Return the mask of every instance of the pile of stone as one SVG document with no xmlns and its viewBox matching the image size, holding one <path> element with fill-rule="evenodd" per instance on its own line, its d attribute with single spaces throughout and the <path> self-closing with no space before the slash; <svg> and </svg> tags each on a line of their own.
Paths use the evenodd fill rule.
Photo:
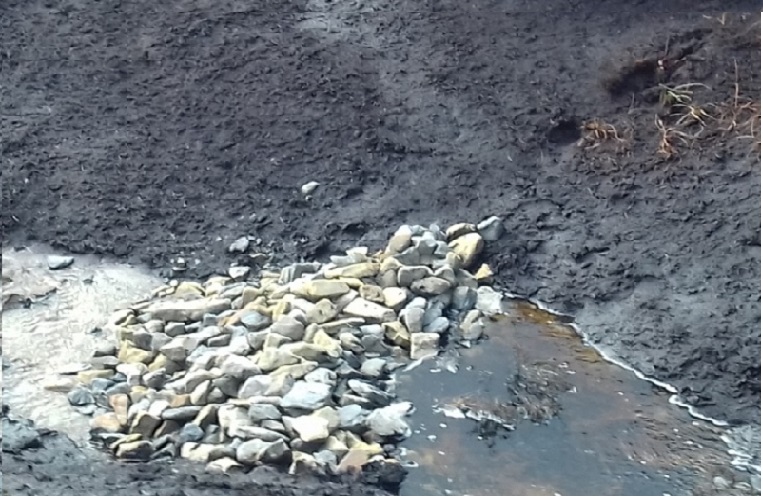
<svg viewBox="0 0 763 497">
<path fill-rule="evenodd" d="M 493 274 L 486 265 L 471 273 L 485 242 L 501 235 L 501 219 L 491 218 L 478 225 L 457 224 L 443 232 L 437 227 L 403 226 L 393 235 L 384 251 L 370 256 L 365 247 L 351 249 L 327 263 L 296 263 L 277 271 L 263 270 L 256 279 L 236 270 L 233 277 L 213 277 L 204 283 L 174 282 L 155 291 L 150 299 L 113 314 L 107 326 L 117 340 L 99 345 L 91 360 L 92 368 L 78 374 L 82 384 L 69 392 L 70 404 L 91 407 L 93 436 L 103 441 L 120 459 L 139 460 L 178 456 L 207 463 L 207 471 L 225 473 L 261 464 L 285 464 L 294 472 L 302 468 L 333 473 L 353 471 L 374 460 L 390 461 L 397 443 L 411 434 L 405 416 L 411 412 L 411 403 L 396 401 L 393 372 L 413 360 L 435 355 L 444 338 L 469 343 L 481 338 L 485 316 L 501 313 L 501 295 L 486 285 Z"/>
</svg>

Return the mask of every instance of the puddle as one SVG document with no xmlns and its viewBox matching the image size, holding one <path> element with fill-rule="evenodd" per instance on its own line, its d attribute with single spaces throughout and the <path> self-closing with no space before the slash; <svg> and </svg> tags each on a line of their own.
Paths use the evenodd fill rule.
<svg viewBox="0 0 763 497">
<path fill-rule="evenodd" d="M 399 376 L 398 395 L 404 400 L 412 400 L 418 409 L 409 419 L 415 434 L 403 443 L 405 459 L 413 466 L 401 489 L 404 495 L 480 494 L 485 495 L 621 494 L 644 495 L 711 493 L 713 476 L 750 481 L 730 470 L 731 456 L 721 437 L 732 432 L 691 417 L 687 410 L 669 403 L 669 393 L 602 359 L 595 350 L 583 344 L 573 328 L 561 322 L 559 318 L 525 302 L 512 299 L 507 305 L 507 314 L 487 326 L 488 340 L 469 349 L 449 352 Z M 72 268 L 55 271 L 47 269 L 46 249 L 37 247 L 23 251 L 3 250 L 3 353 L 13 366 L 4 371 L 4 396 L 12 411 L 49 428 L 65 432 L 80 442 L 87 440 L 88 419 L 70 407 L 65 394 L 45 390 L 44 383 L 64 370 L 86 362 L 100 333 L 93 333 L 113 310 L 146 297 L 162 280 L 130 266 L 110 263 L 95 257 L 78 256 Z M 744 432 L 738 444 L 754 443 Z"/>
<path fill-rule="evenodd" d="M 415 466 L 402 486 L 403 495 L 618 495 L 648 495 L 706 493 L 712 491 L 712 477 L 729 474 L 731 457 L 721 438 L 724 431 L 708 422 L 694 419 L 686 410 L 669 403 L 669 394 L 602 359 L 595 350 L 585 345 L 572 327 L 559 322 L 559 318 L 525 302 L 511 301 L 507 306 L 507 315 L 488 325 L 488 340 L 469 349 L 461 349 L 457 374 L 432 360 L 399 377 L 398 393 L 419 407 L 410 419 L 415 434 L 405 442 L 406 456 Z M 489 413 L 503 421 L 475 421 L 469 417 L 484 417 Z M 740 481 L 749 481 L 749 475 L 740 474 Z"/>
<path fill-rule="evenodd" d="M 39 425 L 67 433 L 77 441 L 87 441 L 89 419 L 75 411 L 69 406 L 66 395 L 46 390 L 43 385 L 63 370 L 75 370 L 90 358 L 94 344 L 101 335 L 93 330 L 102 325 L 113 310 L 147 296 L 151 290 L 161 284 L 161 280 L 130 266 L 105 262 L 96 257 L 77 256 L 74 264 L 68 269 L 52 271 L 47 268 L 47 255 L 52 251 L 40 246 L 20 251 L 3 249 L 3 290 L 2 335 L 4 360 L 10 362 L 11 368 L 3 370 L 3 390 L 4 400 L 15 414 L 35 420 Z"/>
</svg>

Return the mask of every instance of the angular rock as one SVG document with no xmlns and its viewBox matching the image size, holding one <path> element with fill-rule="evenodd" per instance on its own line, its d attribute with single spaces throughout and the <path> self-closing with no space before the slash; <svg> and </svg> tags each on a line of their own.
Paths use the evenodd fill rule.
<svg viewBox="0 0 763 497">
<path fill-rule="evenodd" d="M 406 438 L 410 436 L 411 430 L 407 423 L 403 418 L 411 411 L 412 405 L 408 402 L 401 402 L 373 410 L 367 417 L 365 422 L 367 427 L 375 434 L 384 437 L 402 437 Z"/>
<path fill-rule="evenodd" d="M 306 281 L 296 281 L 292 283 L 291 292 L 296 295 L 316 301 L 326 298 L 330 299 L 338 297 L 350 291 L 350 287 L 344 282 L 329 280 L 308 280 Z"/>
<path fill-rule="evenodd" d="M 268 374 L 273 378 L 285 375 L 297 380 L 304 378 L 308 374 L 313 371 L 318 367 L 318 362 L 304 361 L 301 363 L 282 367 Z"/>
<path fill-rule="evenodd" d="M 178 322 L 170 322 L 165 325 L 164 332 L 168 337 L 173 338 L 186 333 L 186 328 L 184 323 Z"/>
<path fill-rule="evenodd" d="M 384 358 L 371 358 L 364 361 L 361 366 L 360 371 L 362 375 L 373 378 L 376 378 L 382 375 L 384 371 L 384 368 L 387 362 Z"/>
<path fill-rule="evenodd" d="M 416 333 L 411 336 L 411 341 L 410 358 L 415 360 L 429 356 L 437 355 L 439 350 L 440 333 Z"/>
<path fill-rule="evenodd" d="M 240 323 L 247 328 L 248 331 L 253 332 L 262 330 L 272 323 L 269 317 L 254 310 L 245 310 L 239 315 Z"/>
<path fill-rule="evenodd" d="M 407 289 L 398 287 L 387 287 L 382 290 L 383 300 L 383 304 L 387 307 L 397 311 L 403 307 L 410 297 L 410 293 Z"/>
<path fill-rule="evenodd" d="M 258 439 L 253 439 L 241 443 L 236 450 L 236 460 L 243 464 L 252 465 L 258 462 L 267 463 L 277 463 L 284 459 L 288 452 L 288 448 L 283 440 L 280 440 L 268 443 Z"/>
<path fill-rule="evenodd" d="M 198 415 L 201 410 L 201 406 L 184 406 L 182 407 L 169 408 L 163 411 L 161 416 L 163 420 L 180 421 L 186 421 L 194 419 Z"/>
<path fill-rule="evenodd" d="M 261 372 L 260 368 L 253 362 L 249 358 L 231 354 L 224 356 L 220 363 L 220 368 L 222 371 L 223 375 L 232 377 L 241 380 L 260 374 Z"/>
<path fill-rule="evenodd" d="M 74 262 L 74 257 L 70 256 L 52 255 L 47 256 L 47 265 L 50 270 L 58 270 L 65 269 L 71 266 Z"/>
<path fill-rule="evenodd" d="M 357 404 L 349 404 L 339 408 L 338 412 L 339 422 L 339 428 L 355 432 L 360 432 L 364 427 L 365 419 L 368 413 L 367 411 Z"/>
<path fill-rule="evenodd" d="M 459 311 L 471 310 L 475 305 L 477 300 L 477 294 L 474 289 L 466 286 L 458 286 L 453 290 L 452 304 L 453 308 Z"/>
<path fill-rule="evenodd" d="M 273 383 L 273 377 L 266 375 L 256 375 L 246 379 L 237 393 L 237 397 L 241 399 L 251 398 L 249 397 L 266 395 Z"/>
<path fill-rule="evenodd" d="M 487 286 L 477 288 L 477 296 L 476 309 L 480 311 L 487 316 L 497 315 L 502 313 L 502 294 Z"/>
<path fill-rule="evenodd" d="M 320 299 L 306 314 L 306 318 L 309 323 L 322 324 L 332 320 L 337 316 L 339 312 L 336 305 L 327 299 Z"/>
<path fill-rule="evenodd" d="M 407 309 L 403 309 L 400 313 L 400 317 L 402 322 L 410 333 L 420 333 L 423 329 L 423 319 L 425 311 L 419 308 L 409 308 Z"/>
<path fill-rule="evenodd" d="M 205 472 L 212 474 L 228 475 L 239 474 L 243 472 L 244 466 L 234 459 L 230 457 L 224 457 L 219 459 L 209 462 L 205 468 Z"/>
<path fill-rule="evenodd" d="M 304 324 L 290 315 L 282 317 L 271 326 L 269 330 L 273 333 L 276 333 L 295 341 L 301 340 L 304 336 L 305 328 Z"/>
<path fill-rule="evenodd" d="M 428 324 L 424 326 L 424 332 L 429 333 L 436 333 L 441 334 L 447 331 L 450 325 L 450 321 L 446 318 L 441 316 L 436 318 Z"/>
<path fill-rule="evenodd" d="M 398 284 L 402 287 L 409 287 L 415 282 L 424 278 L 432 276 L 433 272 L 428 266 L 403 266 L 398 271 L 397 276 Z"/>
<path fill-rule="evenodd" d="M 389 404 L 394 398 L 394 396 L 386 392 L 385 392 L 371 384 L 358 379 L 349 379 L 347 384 L 351 391 L 373 403 L 378 406 L 383 406 Z"/>
<path fill-rule="evenodd" d="M 297 381 L 289 392 L 282 399 L 281 407 L 286 409 L 293 408 L 313 411 L 327 404 L 330 398 L 332 390 L 331 386 L 323 383 L 302 381 Z"/>
<path fill-rule="evenodd" d="M 134 418 L 130 427 L 130 433 L 139 434 L 146 438 L 150 438 L 161 422 L 161 419 L 154 416 L 146 412 L 140 412 Z"/>
<path fill-rule="evenodd" d="M 266 420 L 280 420 L 282 417 L 280 410 L 275 406 L 271 404 L 254 404 L 249 407 L 248 416 L 251 421 L 257 423 Z"/>
<path fill-rule="evenodd" d="M 87 388 L 79 387 L 72 390 L 68 393 L 68 400 L 70 405 L 75 406 L 83 406 L 92 404 L 96 401 L 93 395 Z"/>
<path fill-rule="evenodd" d="M 469 223 L 458 223 L 447 228 L 446 233 L 446 240 L 451 241 L 457 239 L 466 234 L 475 232 L 477 230 L 477 226 L 473 224 Z"/>
<path fill-rule="evenodd" d="M 203 444 L 192 442 L 186 442 L 181 445 L 180 454 L 184 459 L 196 462 L 207 462 L 211 460 L 213 452 L 221 450 L 221 446 L 214 444 Z"/>
<path fill-rule="evenodd" d="M 436 277 L 428 277 L 419 280 L 412 283 L 411 290 L 415 293 L 427 296 L 433 296 L 440 295 L 448 291 L 451 285 L 447 280 Z"/>
<path fill-rule="evenodd" d="M 262 349 L 278 348 L 285 343 L 290 342 L 290 339 L 282 335 L 275 333 L 267 333 L 264 341 L 262 345 Z"/>
<path fill-rule="evenodd" d="M 323 383 L 328 385 L 332 387 L 336 385 L 337 378 L 337 374 L 333 371 L 329 369 L 325 368 L 318 368 L 313 371 L 309 373 L 304 376 L 304 380 L 310 382 L 314 382 Z"/>
<path fill-rule="evenodd" d="M 504 232 L 504 227 L 502 223 L 502 219 L 496 216 L 491 216 L 480 222 L 477 226 L 479 233 L 485 241 L 498 241 Z"/>
<path fill-rule="evenodd" d="M 158 302 L 150 306 L 146 311 L 155 319 L 159 319 L 165 322 L 179 322 L 184 323 L 201 321 L 204 315 L 209 313 L 216 314 L 230 308 L 231 301 L 227 299 L 219 299 L 213 298 L 209 299 L 182 300 L 165 302 Z"/>
<path fill-rule="evenodd" d="M 457 238 L 448 244 L 449 246 L 454 253 L 457 254 L 462 262 L 464 268 L 468 268 L 473 265 L 484 246 L 484 242 L 481 236 L 477 233 L 467 233 Z"/>
<path fill-rule="evenodd" d="M 123 460 L 138 461 L 148 461 L 153 453 L 153 449 L 150 442 L 141 440 L 118 444 L 116 451 L 116 457 Z"/>
<path fill-rule="evenodd" d="M 284 418 L 284 422 L 287 428 L 297 433 L 300 439 L 304 442 L 317 442 L 325 440 L 330 434 L 329 429 L 329 424 L 328 420 L 314 414 L 292 418 Z"/>
<path fill-rule="evenodd" d="M 190 423 L 183 426 L 177 436 L 177 442 L 180 444 L 184 444 L 190 442 L 199 442 L 204 438 L 205 434 L 203 429 L 199 426 L 192 423 Z M 189 459 L 189 457 L 183 456 Z"/>
<path fill-rule="evenodd" d="M 382 324 L 386 338 L 394 344 L 406 349 L 410 349 L 410 338 L 411 334 L 403 324 L 397 321 L 387 322 Z"/>
<path fill-rule="evenodd" d="M 276 349 L 265 349 L 260 352 L 257 359 L 256 364 L 262 372 L 269 372 L 283 366 L 295 364 L 299 362 L 301 356 L 297 356 L 289 352 L 287 348 L 290 344 L 286 344 L 282 348 Z"/>
<path fill-rule="evenodd" d="M 396 317 L 395 311 L 386 307 L 380 305 L 360 298 L 356 298 L 345 307 L 343 312 L 351 316 L 359 317 L 378 323 L 389 321 L 394 321 Z"/>
<path fill-rule="evenodd" d="M 466 314 L 460 326 L 461 334 L 461 338 L 468 340 L 474 340 L 478 339 L 482 336 L 484 328 L 484 324 L 481 319 L 481 314 L 479 310 L 473 309 Z"/>
<path fill-rule="evenodd" d="M 233 253 L 242 253 L 246 252 L 249 246 L 250 242 L 247 237 L 241 237 L 236 240 L 230 244 L 228 248 L 228 252 Z"/>
<path fill-rule="evenodd" d="M 95 416 L 90 422 L 90 430 L 94 433 L 104 432 L 111 433 L 119 433 L 123 431 L 124 425 L 115 413 L 109 412 Z"/>
</svg>

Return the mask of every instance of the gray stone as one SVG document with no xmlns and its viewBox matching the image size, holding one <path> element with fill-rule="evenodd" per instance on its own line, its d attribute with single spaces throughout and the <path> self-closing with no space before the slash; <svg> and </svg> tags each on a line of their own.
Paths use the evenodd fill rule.
<svg viewBox="0 0 763 497">
<path fill-rule="evenodd" d="M 161 353 L 165 355 L 170 361 L 181 361 L 185 360 L 189 353 L 197 348 L 201 341 L 199 337 L 188 335 L 181 335 L 174 338 L 160 349 Z"/>
<path fill-rule="evenodd" d="M 502 294 L 487 286 L 482 286 L 477 289 L 477 296 L 476 309 L 488 316 L 500 314 L 503 312 L 502 307 Z"/>
<path fill-rule="evenodd" d="M 247 335 L 239 335 L 235 336 L 227 335 L 220 335 L 223 337 L 228 337 L 229 343 L 225 350 L 228 352 L 240 356 L 244 356 L 249 355 L 252 351 L 252 349 Z"/>
<path fill-rule="evenodd" d="M 461 338 L 468 340 L 475 340 L 481 337 L 484 329 L 484 324 L 482 321 L 480 311 L 473 309 L 466 314 L 460 326 L 461 332 Z"/>
<path fill-rule="evenodd" d="M 47 257 L 47 262 L 48 268 L 52 270 L 56 270 L 65 269 L 71 266 L 74 262 L 74 257 L 70 256 L 51 255 Z"/>
<path fill-rule="evenodd" d="M 166 382 L 168 377 L 164 368 L 160 368 L 152 372 L 147 373 L 143 376 L 143 380 L 146 387 L 159 391 L 163 388 Z"/>
<path fill-rule="evenodd" d="M 284 408 L 294 408 L 308 410 L 315 410 L 326 405 L 330 398 L 332 389 L 330 385 L 323 383 L 303 381 L 297 381 L 289 392 L 283 397 L 281 405 Z"/>
<path fill-rule="evenodd" d="M 231 376 L 222 376 L 215 379 L 212 382 L 213 387 L 220 390 L 223 394 L 229 397 L 237 397 L 241 386 L 241 380 L 238 379 Z"/>
<path fill-rule="evenodd" d="M 232 377 L 241 380 L 260 374 L 261 370 L 257 367 L 253 361 L 246 357 L 243 357 L 239 355 L 226 355 L 220 363 L 220 367 L 222 371 L 223 375 Z"/>
<path fill-rule="evenodd" d="M 285 343 L 290 342 L 290 339 L 286 337 L 276 333 L 267 333 L 264 341 L 262 347 L 263 349 L 274 348 L 278 348 Z"/>
<path fill-rule="evenodd" d="M 424 278 L 414 282 L 411 286 L 412 291 L 418 294 L 428 296 L 437 296 L 445 293 L 450 289 L 451 285 L 447 280 L 433 276 L 431 277 Z"/>
<path fill-rule="evenodd" d="M 364 427 L 365 419 L 368 413 L 367 411 L 357 404 L 350 404 L 339 408 L 338 412 L 339 420 L 339 428 L 355 432 L 361 431 Z"/>
<path fill-rule="evenodd" d="M 367 417 L 365 421 L 367 427 L 375 434 L 382 437 L 401 437 L 408 438 L 411 434 L 411 430 L 407 423 L 403 418 L 411 411 L 412 405 L 408 402 L 402 402 L 379 408 L 372 411 Z"/>
<path fill-rule="evenodd" d="M 233 397 L 228 395 L 226 395 L 220 388 L 214 387 L 209 390 L 207 394 L 206 401 L 210 404 L 220 404 L 226 401 L 228 397 Z"/>
<path fill-rule="evenodd" d="M 364 376 L 375 378 L 382 375 L 385 366 L 387 361 L 381 358 L 372 358 L 364 361 L 361 366 L 360 371 Z"/>
<path fill-rule="evenodd" d="M 265 340 L 269 333 L 270 332 L 266 330 L 256 332 L 252 332 L 247 334 L 247 340 L 252 350 L 257 351 L 261 350 L 263 346 Z"/>
<path fill-rule="evenodd" d="M 229 245 L 228 250 L 231 253 L 242 253 L 246 252 L 249 246 L 250 242 L 247 237 L 241 237 L 236 240 Z"/>
<path fill-rule="evenodd" d="M 101 341 L 96 344 L 95 349 L 93 353 L 93 357 L 111 356 L 116 355 L 117 351 L 117 347 L 114 343 L 106 341 Z"/>
<path fill-rule="evenodd" d="M 432 276 L 432 270 L 426 266 L 404 266 L 399 269 L 397 274 L 398 284 L 402 287 L 409 287 L 415 282 L 424 278 Z"/>
<path fill-rule="evenodd" d="M 410 355 L 411 359 L 415 360 L 430 356 L 437 355 L 439 347 L 440 333 L 418 333 L 411 336 L 411 344 Z"/>
<path fill-rule="evenodd" d="M 278 432 L 269 429 L 242 423 L 236 422 L 227 430 L 229 436 L 246 440 L 251 439 L 257 439 L 268 442 L 272 442 L 285 439 L 284 435 Z"/>
<path fill-rule="evenodd" d="M 176 322 L 170 322 L 165 325 L 164 332 L 168 337 L 172 338 L 186 333 L 186 328 L 184 323 Z"/>
<path fill-rule="evenodd" d="M 190 423 L 183 426 L 183 427 L 177 435 L 177 443 L 182 444 L 188 442 L 199 442 L 204 438 L 205 434 L 204 430 L 199 426 L 195 424 Z"/>
<path fill-rule="evenodd" d="M 351 316 L 361 317 L 370 321 L 378 323 L 393 321 L 397 318 L 395 311 L 386 307 L 360 298 L 357 298 L 345 307 L 343 312 Z"/>
<path fill-rule="evenodd" d="M 325 466 L 331 468 L 335 468 L 338 463 L 338 457 L 333 451 L 326 449 L 313 453 L 313 457 L 317 464 L 321 466 Z"/>
<path fill-rule="evenodd" d="M 87 389 L 83 387 L 79 387 L 72 390 L 68 393 L 68 399 L 69 403 L 73 406 L 84 406 L 92 404 L 96 401 L 92 393 Z"/>
<path fill-rule="evenodd" d="M 423 329 L 423 319 L 425 312 L 423 309 L 417 308 L 408 308 L 400 311 L 400 317 L 402 322 L 406 327 L 410 333 L 420 333 Z"/>
<path fill-rule="evenodd" d="M 272 348 L 263 350 L 259 353 L 256 364 L 262 372 L 269 372 L 283 366 L 295 364 L 299 362 L 300 358 L 286 351 L 285 348 L 293 344 L 287 344 L 281 349 Z"/>
<path fill-rule="evenodd" d="M 203 382 L 196 386 L 190 394 L 190 399 L 192 404 L 195 405 L 202 406 L 207 403 L 207 399 L 208 395 L 212 388 L 212 382 L 209 380 Z"/>
<path fill-rule="evenodd" d="M 153 338 L 151 333 L 141 330 L 137 330 L 132 333 L 132 337 L 131 341 L 133 342 L 134 346 L 142 350 L 150 351 L 153 350 L 152 345 Z"/>
<path fill-rule="evenodd" d="M 336 385 L 337 378 L 337 374 L 333 371 L 326 368 L 318 368 L 304 376 L 304 380 L 310 382 L 316 382 L 326 384 L 332 386 L 332 387 Z"/>
<path fill-rule="evenodd" d="M 444 317 L 440 316 L 435 319 L 429 324 L 424 326 L 424 332 L 429 333 L 436 333 L 441 334 L 448 330 L 450 323 L 448 319 Z"/>
<path fill-rule="evenodd" d="M 235 425 L 251 425 L 246 408 L 229 404 L 226 404 L 219 407 L 217 413 L 219 424 L 222 430 L 227 432 Z"/>
<path fill-rule="evenodd" d="M 198 415 L 201 410 L 201 406 L 182 406 L 184 407 L 170 408 L 163 411 L 161 416 L 163 420 L 180 421 L 185 421 L 193 419 Z"/>
<path fill-rule="evenodd" d="M 412 298 L 405 307 L 405 309 L 412 309 L 416 308 L 421 309 L 426 309 L 428 302 L 426 298 L 419 296 Z"/>
<path fill-rule="evenodd" d="M 250 397 L 266 395 L 273 383 L 273 377 L 266 375 L 256 375 L 246 379 L 237 394 L 237 398 L 245 399 Z"/>
<path fill-rule="evenodd" d="M 153 449 L 151 443 L 147 441 L 143 441 L 139 440 L 139 441 L 120 443 L 116 448 L 115 454 L 117 458 L 124 460 L 137 461 L 148 461 L 153 453 Z"/>
<path fill-rule="evenodd" d="M 268 326 L 271 322 L 270 318 L 254 310 L 246 310 L 240 318 L 241 324 L 245 326 L 248 330 L 252 332 L 261 330 Z"/>
<path fill-rule="evenodd" d="M 250 420 L 256 423 L 265 420 L 280 420 L 282 417 L 280 410 L 275 406 L 271 404 L 254 404 L 249 407 L 248 414 Z"/>
<path fill-rule="evenodd" d="M 162 347 L 171 341 L 171 337 L 164 333 L 151 333 L 150 350 L 159 352 Z"/>
<path fill-rule="evenodd" d="M 256 439 L 243 442 L 236 448 L 236 460 L 243 464 L 252 465 L 258 462 L 267 463 L 277 463 L 284 459 L 288 451 L 285 441 L 281 440 L 269 443 Z"/>
<path fill-rule="evenodd" d="M 504 227 L 502 223 L 502 219 L 496 216 L 491 216 L 482 221 L 477 225 L 477 229 L 484 240 L 489 241 L 495 241 L 500 239 L 504 232 Z"/>
<path fill-rule="evenodd" d="M 241 474 L 244 470 L 244 466 L 234 459 L 230 457 L 223 457 L 209 462 L 205 468 L 206 472 L 211 474 L 226 475 Z"/>
<path fill-rule="evenodd" d="M 453 308 L 459 311 L 463 311 L 473 309 L 477 300 L 477 294 L 474 289 L 466 286 L 459 286 L 454 289 L 452 299 L 452 304 Z"/>
<path fill-rule="evenodd" d="M 207 344 L 210 347 L 224 347 L 229 345 L 231 341 L 232 336 L 228 334 L 223 334 L 218 336 L 208 339 Z"/>
<path fill-rule="evenodd" d="M 394 396 L 368 383 L 358 379 L 350 379 L 347 383 L 348 386 L 353 392 L 379 406 L 386 405 L 394 399 Z"/>
<path fill-rule="evenodd" d="M 304 337 L 305 327 L 303 323 L 290 315 L 287 315 L 282 317 L 271 326 L 270 331 L 288 338 L 295 341 L 300 340 Z"/>
<path fill-rule="evenodd" d="M 99 357 L 95 357 L 90 360 L 90 363 L 94 369 L 114 369 L 120 362 L 118 358 L 114 356 L 101 356 Z"/>
</svg>

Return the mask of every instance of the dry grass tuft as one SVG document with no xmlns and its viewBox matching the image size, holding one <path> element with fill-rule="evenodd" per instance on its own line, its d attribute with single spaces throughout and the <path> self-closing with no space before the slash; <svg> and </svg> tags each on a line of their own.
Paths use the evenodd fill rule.
<svg viewBox="0 0 763 497">
<path fill-rule="evenodd" d="M 628 146 L 628 139 L 624 138 L 614 125 L 605 122 L 599 119 L 593 119 L 583 123 L 580 128 L 581 132 L 581 136 L 576 145 L 586 150 L 593 150 L 606 143 L 613 143 L 619 152 Z"/>
</svg>

